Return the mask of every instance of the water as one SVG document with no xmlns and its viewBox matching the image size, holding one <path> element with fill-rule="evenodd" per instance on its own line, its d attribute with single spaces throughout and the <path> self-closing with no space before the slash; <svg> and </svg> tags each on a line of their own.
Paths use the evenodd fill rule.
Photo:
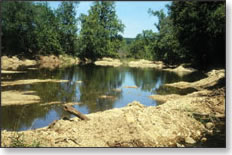
<svg viewBox="0 0 232 155">
<path fill-rule="evenodd" d="M 162 71 L 153 69 L 143 69 L 123 67 L 116 68 L 112 67 L 101 67 L 93 65 L 85 65 L 83 66 L 74 66 L 63 69 L 58 69 L 51 71 L 46 69 L 34 70 L 27 70 L 27 73 L 13 74 L 3 74 L 2 78 L 7 80 L 38 79 L 60 79 L 69 80 L 69 82 L 57 83 L 50 83 L 52 82 L 2 87 L 2 91 L 9 90 L 30 90 L 35 91 L 37 95 L 41 98 L 41 103 L 37 104 L 14 106 L 3 106 L 1 111 L 2 121 L 2 129 L 19 131 L 43 127 L 48 125 L 55 120 L 60 119 L 64 116 L 68 117 L 72 117 L 71 115 L 64 111 L 61 104 L 50 105 L 47 103 L 57 101 L 64 102 L 77 102 L 81 104 L 73 106 L 84 114 L 107 110 L 108 109 L 124 107 L 129 103 L 136 100 L 147 106 L 156 106 L 158 103 L 154 100 L 150 99 L 149 96 L 155 94 L 166 94 L 170 93 L 185 94 L 195 91 L 194 89 L 182 90 L 168 88 L 163 86 L 165 83 L 169 83 L 181 81 L 193 81 L 198 80 L 204 77 L 204 75 L 196 72 L 185 76 L 179 76 L 175 73 Z M 111 96 L 115 99 L 108 99 L 100 98 L 101 95 Z M 137 86 L 137 88 L 125 88 L 128 86 Z M 76 81 L 82 81 L 81 83 Z"/>
</svg>

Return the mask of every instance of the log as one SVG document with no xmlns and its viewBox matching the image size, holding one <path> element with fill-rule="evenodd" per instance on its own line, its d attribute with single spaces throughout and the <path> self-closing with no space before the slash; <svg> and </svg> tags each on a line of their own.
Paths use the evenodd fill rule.
<svg viewBox="0 0 232 155">
<path fill-rule="evenodd" d="M 64 108 L 64 110 L 76 116 L 82 120 L 91 120 L 89 118 L 77 110 L 71 106 L 69 105 L 65 105 Z"/>
</svg>

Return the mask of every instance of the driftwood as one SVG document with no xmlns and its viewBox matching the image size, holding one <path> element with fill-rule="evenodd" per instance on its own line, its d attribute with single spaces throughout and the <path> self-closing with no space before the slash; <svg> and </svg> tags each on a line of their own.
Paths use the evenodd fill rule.
<svg viewBox="0 0 232 155">
<path fill-rule="evenodd" d="M 76 116 L 82 120 L 89 120 L 89 118 L 77 110 L 71 106 L 69 105 L 65 105 L 64 108 L 64 110 Z"/>
</svg>

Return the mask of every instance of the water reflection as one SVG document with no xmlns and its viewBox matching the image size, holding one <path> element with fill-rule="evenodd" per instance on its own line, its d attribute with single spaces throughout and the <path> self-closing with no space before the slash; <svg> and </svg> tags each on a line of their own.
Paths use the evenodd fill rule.
<svg viewBox="0 0 232 155">
<path fill-rule="evenodd" d="M 75 66 L 63 69 L 59 69 L 51 71 L 45 69 L 29 71 L 25 74 L 6 74 L 2 75 L 4 79 L 8 78 L 8 80 L 31 79 L 58 79 L 69 80 L 69 82 L 55 83 L 50 82 L 44 83 L 39 83 L 24 85 L 10 86 L 2 87 L 2 91 L 11 90 L 33 90 L 41 99 L 42 104 L 38 104 L 19 106 L 10 106 L 2 107 L 2 111 L 1 115 L 2 121 L 2 128 L 9 130 L 24 130 L 46 126 L 54 120 L 62 118 L 64 115 L 69 117 L 71 116 L 62 109 L 62 104 L 49 105 L 48 103 L 58 101 L 62 103 L 69 102 L 78 102 L 81 104 L 73 106 L 84 114 L 111 109 L 117 107 L 122 107 L 135 100 L 139 101 L 143 104 L 149 106 L 155 106 L 157 102 L 147 97 L 155 93 L 159 93 L 162 94 L 168 90 L 161 85 L 166 83 L 175 82 L 182 80 L 186 81 L 190 81 L 202 78 L 202 74 L 190 75 L 181 77 L 174 73 L 151 69 L 143 69 L 123 67 L 118 68 L 110 67 L 100 67 L 92 65 L 86 65 L 84 66 Z M 139 88 L 127 88 L 124 86 L 136 86 Z M 172 90 L 173 93 L 178 90 Z"/>
</svg>

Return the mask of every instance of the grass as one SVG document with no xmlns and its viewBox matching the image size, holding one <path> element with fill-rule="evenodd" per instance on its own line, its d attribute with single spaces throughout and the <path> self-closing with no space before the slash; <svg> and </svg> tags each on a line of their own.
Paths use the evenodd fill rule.
<svg viewBox="0 0 232 155">
<path fill-rule="evenodd" d="M 24 139 L 24 134 L 16 133 L 14 136 L 10 137 L 11 141 L 9 147 L 40 147 L 40 145 L 41 145 L 39 141 L 35 141 L 35 139 L 31 144 L 27 144 Z"/>
</svg>

